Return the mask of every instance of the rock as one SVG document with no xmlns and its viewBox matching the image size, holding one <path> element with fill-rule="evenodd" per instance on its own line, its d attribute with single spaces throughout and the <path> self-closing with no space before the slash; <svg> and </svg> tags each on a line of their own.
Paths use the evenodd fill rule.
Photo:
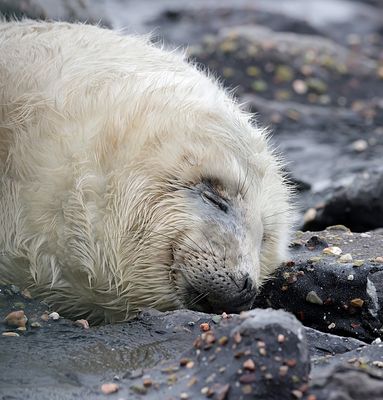
<svg viewBox="0 0 383 400">
<path fill-rule="evenodd" d="M 25 327 L 28 320 L 23 310 L 19 310 L 21 311 L 14 311 L 8 314 L 5 318 L 5 320 L 6 324 L 12 327 Z"/>
<path fill-rule="evenodd" d="M 150 370 L 151 379 L 156 382 L 147 393 L 148 398 L 164 398 L 165 395 L 177 397 L 179 393 L 186 393 L 191 398 L 197 398 L 202 392 L 211 397 L 223 392 L 227 399 L 248 398 L 261 397 L 271 399 L 282 398 L 284 393 L 290 393 L 295 390 L 307 390 L 307 382 L 309 370 L 309 361 L 307 345 L 303 326 L 289 314 L 282 311 L 266 310 L 254 310 L 241 314 L 240 319 L 236 318 L 224 320 L 217 326 L 212 327 L 211 331 L 201 333 L 194 342 L 194 348 L 185 353 L 181 359 L 195 360 L 192 369 L 183 368 L 172 362 L 165 363 Z M 218 341 L 210 342 L 208 333 L 218 337 L 227 336 L 230 340 L 222 345 Z M 131 382 L 136 387 L 142 385 L 142 378 L 137 378 Z M 286 340 L 282 343 L 278 342 L 278 335 L 283 335 Z M 187 381 L 188 391 L 184 391 Z M 168 378 L 172 376 L 170 384 Z M 266 351 L 260 352 L 260 348 Z"/>
<path fill-rule="evenodd" d="M 382 335 L 383 315 L 383 265 L 375 261 L 383 246 L 383 230 L 371 232 L 367 235 L 352 233 L 340 225 L 315 234 L 308 232 L 300 235 L 299 239 L 301 246 L 294 246 L 291 250 L 292 262 L 277 271 L 276 280 L 270 280 L 264 287 L 256 302 L 256 306 L 268 306 L 285 309 L 293 313 L 306 325 L 322 331 L 340 335 L 353 337 L 369 342 Z M 361 266 L 357 266 L 353 263 L 344 263 L 330 252 L 323 254 L 322 247 L 311 245 L 318 242 L 317 236 L 330 245 L 326 249 L 337 248 L 342 249 L 344 253 L 349 254 L 354 258 L 360 258 L 365 260 Z"/>
<path fill-rule="evenodd" d="M 105 26 L 111 26 L 103 14 L 94 14 L 94 7 L 90 7 L 89 1 L 85 0 L 2 0 L 0 3 L 0 13 L 8 19 L 16 17 L 18 18 L 27 17 L 33 19 L 42 19 L 66 21 L 71 22 L 78 21 L 90 23 L 101 23 Z"/>
<path fill-rule="evenodd" d="M 351 181 L 336 191 L 325 201 L 324 205 L 317 209 L 314 218 L 305 221 L 304 229 L 311 229 L 316 230 L 325 228 L 327 226 L 340 223 L 348 226 L 351 230 L 359 232 L 383 227 L 383 169 L 379 169 L 356 175 Z"/>
</svg>

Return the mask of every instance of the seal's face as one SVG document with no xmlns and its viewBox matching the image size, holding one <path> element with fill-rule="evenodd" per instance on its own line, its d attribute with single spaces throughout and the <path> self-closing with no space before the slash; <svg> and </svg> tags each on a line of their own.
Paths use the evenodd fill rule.
<svg viewBox="0 0 383 400">
<path fill-rule="evenodd" d="M 288 215 L 287 191 L 275 166 L 270 165 L 266 168 L 259 168 L 251 157 L 238 158 L 238 153 L 232 153 L 226 148 L 224 153 L 218 150 L 216 145 L 199 145 L 195 142 L 193 155 L 183 156 L 183 162 L 175 163 L 180 166 L 171 184 L 170 196 L 172 200 L 167 206 L 173 218 L 177 215 L 172 235 L 170 280 L 176 291 L 178 306 L 208 312 L 238 312 L 252 308 L 257 291 L 269 274 L 273 272 L 284 257 L 289 224 Z M 255 157 L 265 165 L 262 153 Z"/>
<path fill-rule="evenodd" d="M 251 308 L 256 292 L 260 271 L 258 254 L 252 250 L 259 247 L 259 237 L 250 238 L 251 234 L 246 230 L 246 221 L 243 200 L 239 194 L 233 198 L 229 197 L 220 184 L 209 180 L 205 180 L 191 187 L 188 195 L 192 204 L 199 212 L 195 231 L 183 232 L 173 248 L 174 263 L 172 268 L 180 299 L 187 308 L 208 312 L 237 312 Z"/>
</svg>

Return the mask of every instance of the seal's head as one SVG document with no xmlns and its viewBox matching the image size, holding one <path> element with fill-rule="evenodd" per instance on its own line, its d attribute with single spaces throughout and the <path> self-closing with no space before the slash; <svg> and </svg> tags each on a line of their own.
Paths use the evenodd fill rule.
<svg viewBox="0 0 383 400">
<path fill-rule="evenodd" d="M 289 201 L 290 193 L 280 169 L 280 163 L 268 147 L 265 132 L 215 83 L 199 72 L 180 81 L 175 92 L 161 91 L 159 95 L 166 100 L 166 113 L 150 114 L 160 124 L 156 134 L 146 141 L 140 169 L 139 190 L 129 192 L 130 199 L 135 198 L 141 212 L 137 212 L 137 220 L 134 224 L 140 231 L 140 246 L 133 250 L 146 258 L 144 262 L 135 265 L 135 276 L 126 281 L 131 282 L 129 305 L 136 304 L 138 308 L 150 299 L 150 305 L 161 309 L 178 308 L 189 308 L 209 312 L 237 312 L 251 308 L 258 289 L 286 256 L 286 252 L 292 213 Z M 154 131 L 151 124 L 145 132 Z"/>
</svg>

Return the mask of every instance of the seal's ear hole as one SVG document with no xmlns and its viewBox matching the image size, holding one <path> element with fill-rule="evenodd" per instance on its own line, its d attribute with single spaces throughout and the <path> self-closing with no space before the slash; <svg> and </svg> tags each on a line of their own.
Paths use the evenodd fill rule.
<svg viewBox="0 0 383 400">
<path fill-rule="evenodd" d="M 208 191 L 202 191 L 201 195 L 205 202 L 212 204 L 214 206 L 224 212 L 227 213 L 229 208 L 226 202 L 226 201 L 216 194 Z"/>
</svg>

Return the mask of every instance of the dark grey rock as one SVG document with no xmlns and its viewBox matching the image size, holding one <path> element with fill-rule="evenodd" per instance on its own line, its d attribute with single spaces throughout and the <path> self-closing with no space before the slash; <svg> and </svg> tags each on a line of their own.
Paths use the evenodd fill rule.
<svg viewBox="0 0 383 400">
<path fill-rule="evenodd" d="M 374 170 L 355 175 L 352 180 L 345 185 L 334 192 L 317 211 L 315 218 L 304 225 L 304 229 L 311 230 L 321 230 L 328 226 L 336 224 L 342 224 L 348 227 L 353 231 L 358 232 L 366 231 L 378 228 L 383 226 L 383 169 L 378 170 Z"/>
<path fill-rule="evenodd" d="M 292 261 L 277 271 L 276 278 L 267 283 L 257 301 L 255 305 L 265 307 L 282 308 L 292 312 L 306 325 L 322 331 L 344 336 L 354 337 L 366 341 L 371 341 L 382 334 L 383 316 L 382 312 L 383 296 L 383 282 L 382 278 L 383 266 L 381 257 L 383 245 L 383 231 L 358 234 L 352 233 L 340 225 L 315 234 L 308 232 L 301 234 L 298 239 L 294 241 L 291 251 Z M 323 254 L 325 244 L 339 247 L 344 254 L 351 254 L 353 261 L 344 263 L 340 262 L 339 256 Z"/>
<path fill-rule="evenodd" d="M 88 0 L 0 0 L 0 15 L 3 15 L 6 19 L 15 18 L 19 19 L 25 17 L 33 19 L 54 20 L 73 22 L 99 23 L 105 26 L 111 26 L 104 14 L 98 14 L 98 9 L 95 11 Z"/>
</svg>

